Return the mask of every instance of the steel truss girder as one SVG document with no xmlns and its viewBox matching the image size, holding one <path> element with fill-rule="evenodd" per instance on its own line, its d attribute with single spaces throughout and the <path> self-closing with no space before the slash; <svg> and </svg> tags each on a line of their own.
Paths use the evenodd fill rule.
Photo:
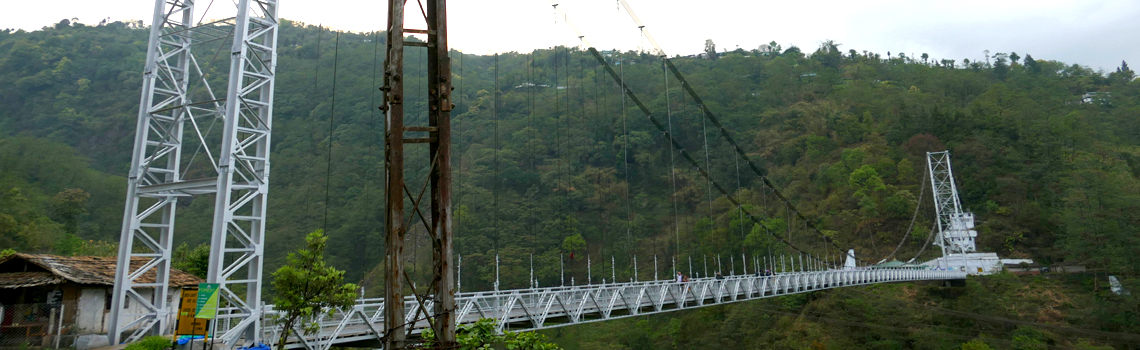
<svg viewBox="0 0 1140 350">
<path fill-rule="evenodd" d="M 456 325 L 472 323 L 483 318 L 494 319 L 498 330 L 527 331 L 679 310 L 687 308 L 723 304 L 826 289 L 872 284 L 924 280 L 965 279 L 967 274 L 960 271 L 901 269 L 851 269 L 804 272 L 764 276 L 730 276 L 723 279 L 701 278 L 686 282 L 676 282 L 672 280 L 546 288 L 493 291 L 459 294 L 456 299 L 457 304 Z M 285 348 L 318 350 L 341 344 L 365 341 L 381 341 L 381 335 L 377 330 L 385 330 L 383 319 L 375 316 L 383 313 L 384 299 L 363 299 L 351 310 L 334 313 L 333 317 L 321 320 L 319 333 L 290 337 Z M 404 319 L 413 334 L 418 334 L 429 327 L 425 319 Z M 414 297 L 405 297 L 404 307 L 412 311 L 419 306 Z M 281 331 L 276 325 L 266 325 L 266 335 Z M 268 335 L 265 339 L 277 339 Z"/>
<path fill-rule="evenodd" d="M 194 0 L 156 0 L 146 59 L 122 231 L 120 241 L 109 337 L 113 344 L 135 341 L 146 335 L 171 332 L 172 306 L 167 301 L 171 253 L 178 198 L 214 193 L 216 199 L 208 282 L 221 284 L 218 330 L 225 333 L 223 339 L 231 343 L 244 336 L 246 340 L 257 342 L 259 325 L 265 207 L 268 184 L 270 135 L 278 21 L 276 0 L 237 0 L 237 16 L 203 25 L 194 25 Z M 230 75 L 224 98 L 216 98 L 193 54 L 193 47 L 232 37 Z M 216 177 L 184 179 L 202 151 Z M 220 145 L 206 142 L 215 125 L 199 125 L 205 119 L 223 122 Z M 186 162 L 183 155 L 190 150 L 184 140 L 200 143 Z M 123 309 L 128 299 L 137 303 L 134 311 Z M 234 293 L 236 287 L 245 292 L 243 297 Z M 130 334 L 124 339 L 122 333 L 129 330 Z M 185 140 L 184 132 L 193 135 Z"/>
</svg>

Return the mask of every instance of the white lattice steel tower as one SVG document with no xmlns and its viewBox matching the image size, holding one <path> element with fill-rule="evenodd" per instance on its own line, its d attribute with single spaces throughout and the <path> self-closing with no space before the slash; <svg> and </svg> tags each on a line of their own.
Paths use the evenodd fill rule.
<svg viewBox="0 0 1140 350">
<path fill-rule="evenodd" d="M 938 238 L 934 243 L 942 248 L 943 256 L 958 253 L 967 253 L 976 251 L 975 240 L 978 233 L 974 230 L 974 214 L 962 211 L 952 172 L 949 151 L 927 153 L 928 166 L 934 199 L 939 232 Z"/>
<path fill-rule="evenodd" d="M 124 217 L 109 329 L 111 344 L 136 340 L 145 335 L 169 333 L 173 308 L 167 297 L 177 207 L 180 199 L 215 201 L 208 282 L 220 284 L 217 332 L 230 345 L 240 339 L 259 342 L 265 213 L 268 188 L 270 138 L 278 26 L 278 0 L 236 0 L 232 17 L 195 24 L 195 4 L 193 0 L 156 0 L 150 33 Z M 224 87 L 210 87 L 201 67 L 224 66 L 228 52 L 228 84 Z M 193 53 L 217 49 L 209 64 L 201 66 Z M 215 7 L 211 15 L 223 14 L 225 10 Z"/>
</svg>

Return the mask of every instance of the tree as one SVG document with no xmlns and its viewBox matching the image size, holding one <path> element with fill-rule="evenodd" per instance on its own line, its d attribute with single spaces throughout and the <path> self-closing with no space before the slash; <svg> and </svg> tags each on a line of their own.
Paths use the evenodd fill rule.
<svg viewBox="0 0 1140 350">
<path fill-rule="evenodd" d="M 1109 74 L 1110 80 L 1122 81 L 1126 83 L 1132 81 L 1135 77 L 1135 72 L 1130 69 L 1126 61 L 1122 61 L 1122 65 L 1114 72 Z"/>
<path fill-rule="evenodd" d="M 1004 80 L 1006 76 L 1009 71 L 1009 66 L 1006 62 L 1008 56 L 1004 53 L 997 53 L 994 55 L 995 61 L 993 66 L 995 75 L 999 80 Z"/>
<path fill-rule="evenodd" d="M 706 39 L 705 44 L 705 52 L 706 58 L 712 60 L 716 60 L 717 58 L 716 46 L 712 39 Z"/>
<path fill-rule="evenodd" d="M 172 255 L 172 267 L 194 275 L 200 278 L 206 278 L 209 266 L 210 246 L 206 244 L 200 244 L 191 249 L 185 242 L 175 249 Z"/>
<path fill-rule="evenodd" d="M 64 230 L 68 233 L 73 234 L 77 234 L 79 229 L 79 224 L 81 217 L 87 213 L 86 209 L 86 205 L 91 196 L 82 189 L 66 189 L 53 196 L 53 214 L 64 226 Z"/>
<path fill-rule="evenodd" d="M 1011 61 L 1012 64 L 1016 64 L 1020 62 L 1019 61 L 1021 57 L 1015 52 L 1011 52 L 1008 57 Z"/>
<path fill-rule="evenodd" d="M 927 64 L 928 58 L 929 60 L 929 55 L 926 53 L 922 53 L 921 55 L 922 61 L 923 59 L 924 64 Z"/>
<path fill-rule="evenodd" d="M 853 171 L 849 177 L 849 186 L 855 190 L 854 197 L 866 197 L 876 192 L 886 189 L 884 182 L 873 167 L 869 165 L 865 165 Z"/>
<path fill-rule="evenodd" d="M 842 52 L 837 48 L 842 44 L 838 44 L 831 40 L 826 40 L 820 43 L 818 50 L 812 54 L 812 58 L 818 60 L 826 67 L 837 68 L 842 60 Z"/>
<path fill-rule="evenodd" d="M 580 252 L 586 248 L 586 242 L 580 233 L 575 235 L 569 236 L 565 238 L 562 244 L 562 249 L 566 252 L 571 254 L 572 257 L 575 252 Z"/>
<path fill-rule="evenodd" d="M 281 313 L 275 319 L 284 327 L 278 343 L 278 349 L 283 350 L 290 332 L 294 331 L 294 326 L 300 326 L 303 332 L 316 332 L 319 326 L 312 318 L 322 312 L 332 315 L 336 309 L 352 307 L 356 294 L 357 286 L 353 284 L 342 284 L 345 272 L 326 265 L 324 259 L 327 238 L 322 230 L 317 230 L 306 235 L 306 247 L 288 255 L 286 264 L 273 273 L 273 285 L 277 293 L 274 299 L 275 309 Z"/>
<path fill-rule="evenodd" d="M 961 350 L 991 350 L 994 349 L 986 343 L 980 339 L 974 339 L 970 341 L 961 345 Z"/>
<path fill-rule="evenodd" d="M 1028 68 L 1031 73 L 1040 73 L 1042 70 L 1041 66 L 1030 54 L 1026 54 L 1024 61 L 1024 65 Z"/>
<path fill-rule="evenodd" d="M 782 50 L 781 45 L 774 41 L 769 42 L 771 43 L 766 44 L 762 44 L 759 48 L 759 53 L 768 56 L 775 56 L 779 55 Z"/>
<path fill-rule="evenodd" d="M 513 350 L 561 350 L 558 345 L 547 341 L 545 335 L 532 332 L 520 332 L 504 331 L 501 335 L 496 329 L 496 323 L 494 319 L 483 318 L 472 324 L 460 325 L 457 337 L 458 349 L 465 350 L 497 349 L 502 348 Z M 425 329 L 422 335 L 426 347 L 431 349 L 435 344 L 435 334 L 429 329 Z"/>
</svg>

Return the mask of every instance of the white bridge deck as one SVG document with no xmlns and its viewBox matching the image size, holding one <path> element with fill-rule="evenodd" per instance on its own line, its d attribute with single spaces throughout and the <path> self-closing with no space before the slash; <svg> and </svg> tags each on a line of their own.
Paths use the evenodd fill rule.
<svg viewBox="0 0 1140 350">
<path fill-rule="evenodd" d="M 744 275 L 695 279 L 685 282 L 667 280 L 480 292 L 458 294 L 456 298 L 456 319 L 459 324 L 473 323 L 483 318 L 495 319 L 499 330 L 525 331 L 601 321 L 646 314 L 650 314 L 834 288 L 892 282 L 965 279 L 966 272 L 910 269 L 848 269 L 789 273 L 770 276 Z M 319 320 L 320 332 L 302 337 L 290 336 L 287 346 L 291 349 L 326 350 L 334 346 L 364 346 L 379 347 L 384 330 L 383 299 L 362 299 L 350 310 L 340 311 Z M 405 299 L 407 314 L 405 323 L 412 326 L 412 334 L 416 335 L 429 328 L 424 311 L 413 296 Z M 267 306 L 263 338 L 266 343 L 278 341 L 281 328 L 271 323 L 272 306 Z M 425 302 L 428 313 L 433 309 L 430 297 Z"/>
</svg>

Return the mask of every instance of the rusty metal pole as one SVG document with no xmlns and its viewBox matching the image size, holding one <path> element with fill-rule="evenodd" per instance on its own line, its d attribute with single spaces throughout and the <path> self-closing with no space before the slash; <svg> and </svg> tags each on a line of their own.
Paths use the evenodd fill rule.
<svg viewBox="0 0 1140 350">
<path fill-rule="evenodd" d="M 384 105 L 380 107 L 386 111 L 385 149 L 386 185 L 386 240 L 385 309 L 384 313 L 385 327 L 385 349 L 400 349 L 405 346 L 406 334 L 404 322 L 405 316 L 403 282 L 403 251 L 406 229 L 404 221 L 404 136 L 403 103 L 404 0 L 390 0 L 389 5 L 386 60 L 384 67 Z"/>
<path fill-rule="evenodd" d="M 427 6 L 428 28 L 429 130 L 435 129 L 434 134 L 429 136 L 429 157 L 437 163 L 431 175 L 431 200 L 432 229 L 435 233 L 436 244 L 433 244 L 435 291 L 435 314 L 434 331 L 440 344 L 448 344 L 456 342 L 455 295 L 452 249 L 453 243 L 451 220 L 452 213 L 451 198 L 451 171 L 450 112 L 454 106 L 451 101 L 451 74 L 447 34 L 447 23 L 446 0 L 430 0 Z"/>
</svg>

